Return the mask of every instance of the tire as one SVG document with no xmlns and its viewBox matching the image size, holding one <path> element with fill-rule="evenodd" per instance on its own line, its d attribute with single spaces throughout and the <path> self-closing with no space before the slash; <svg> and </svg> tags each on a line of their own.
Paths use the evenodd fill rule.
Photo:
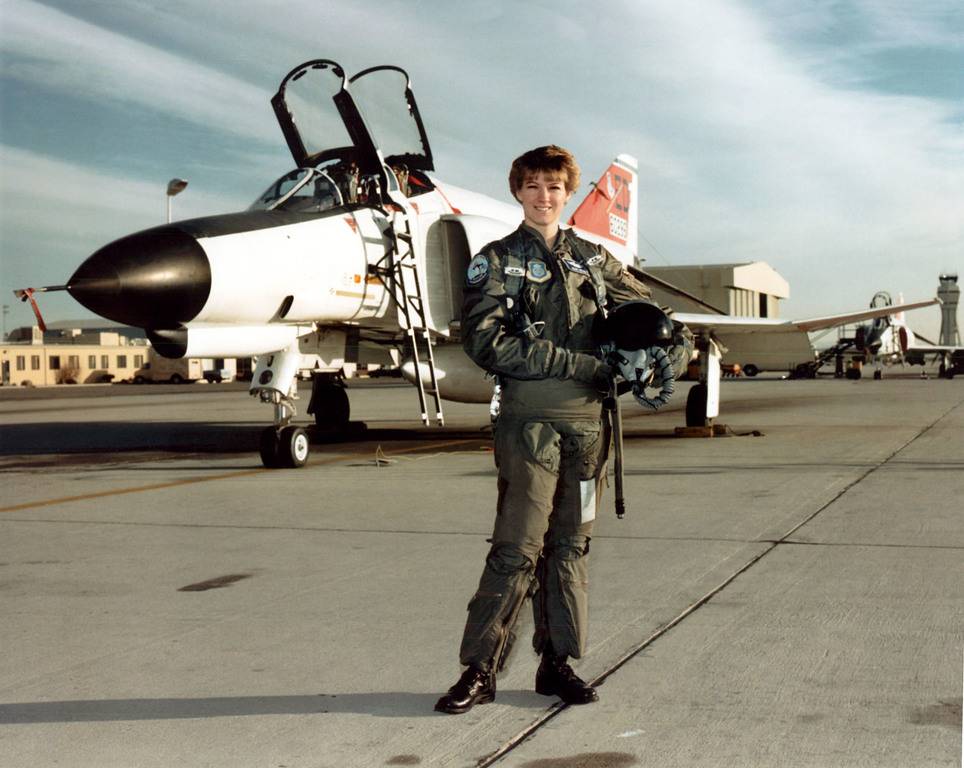
<svg viewBox="0 0 964 768">
<path fill-rule="evenodd" d="M 184 378 L 179 374 L 175 373 L 174 375 L 173 373 L 169 379 L 170 383 L 175 385 L 184 383 Z"/>
<path fill-rule="evenodd" d="M 708 389 L 706 384 L 700 383 L 691 388 L 687 398 L 686 407 L 686 427 L 702 427 L 706 425 L 706 410 L 708 395 Z"/>
<path fill-rule="evenodd" d="M 326 431 L 336 431 L 344 429 L 349 424 L 350 412 L 350 402 L 346 391 L 343 387 L 327 382 L 315 382 L 313 385 L 310 412 L 314 417 L 316 426 L 320 429 Z"/>
<path fill-rule="evenodd" d="M 140 375 L 134 377 L 133 382 L 135 384 L 139 385 L 143 385 L 146 381 L 144 377 Z"/>
<path fill-rule="evenodd" d="M 303 428 L 294 426 L 286 426 L 280 433 L 278 440 L 278 449 L 279 465 L 288 468 L 299 468 L 306 465 L 310 451 L 310 446 L 307 433 Z"/>
<path fill-rule="evenodd" d="M 742 370 L 745 375 L 752 378 L 759 374 L 759 368 L 753 364 L 748 364 L 744 366 L 743 365 Z"/>
<path fill-rule="evenodd" d="M 280 468 L 279 434 L 278 430 L 273 427 L 267 427 L 261 432 L 259 447 L 260 454 L 263 465 L 267 468 Z"/>
<path fill-rule="evenodd" d="M 873 374 L 873 379 L 876 380 L 881 380 L 882 378 L 882 372 L 878 370 L 875 370 Z"/>
</svg>

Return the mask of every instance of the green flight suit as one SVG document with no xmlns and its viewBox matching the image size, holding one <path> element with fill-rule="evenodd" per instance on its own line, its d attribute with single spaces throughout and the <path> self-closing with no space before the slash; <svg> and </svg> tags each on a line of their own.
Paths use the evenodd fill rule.
<svg viewBox="0 0 964 768">
<path fill-rule="evenodd" d="M 601 362 L 596 358 L 591 328 L 600 311 L 588 263 L 602 273 L 607 301 L 613 305 L 650 296 L 650 289 L 630 275 L 606 249 L 576 237 L 571 230 L 561 230 L 551 251 L 539 233 L 523 224 L 509 236 L 486 246 L 470 263 L 463 302 L 462 333 L 464 351 L 481 367 L 498 375 L 502 384 L 501 410 L 495 429 L 495 457 L 498 468 L 498 501 L 492 543 L 477 591 L 471 600 L 460 652 L 461 664 L 500 669 L 514 640 L 513 630 L 525 598 L 532 596 L 535 621 L 534 646 L 539 653 L 549 644 L 554 652 L 579 659 L 585 647 L 587 630 L 589 541 L 603 486 L 610 435 L 602 410 L 603 393 L 598 390 Z M 525 277 L 516 299 L 506 293 L 506 268 L 520 270 L 505 263 L 524 264 Z M 518 327 L 523 316 L 531 332 Z"/>
</svg>

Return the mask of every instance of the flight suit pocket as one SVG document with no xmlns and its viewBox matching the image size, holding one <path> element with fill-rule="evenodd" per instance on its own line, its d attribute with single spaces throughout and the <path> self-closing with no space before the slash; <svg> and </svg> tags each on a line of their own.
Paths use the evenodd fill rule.
<svg viewBox="0 0 964 768">
<path fill-rule="evenodd" d="M 577 464 L 579 480 L 587 480 L 596 478 L 606 459 L 607 447 L 603 441 L 603 435 L 600 422 L 574 422 L 570 424 L 571 432 L 561 438 L 561 457 L 568 463 Z"/>
<path fill-rule="evenodd" d="M 555 473 L 559 471 L 561 452 L 561 436 L 550 424 L 542 422 L 531 422 L 525 424 L 522 429 L 521 440 L 526 451 L 536 463 L 548 470 Z"/>
</svg>

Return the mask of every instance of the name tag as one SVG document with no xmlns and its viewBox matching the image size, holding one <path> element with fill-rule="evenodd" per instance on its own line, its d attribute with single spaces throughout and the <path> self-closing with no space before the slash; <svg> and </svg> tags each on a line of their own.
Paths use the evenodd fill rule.
<svg viewBox="0 0 964 768">
<path fill-rule="evenodd" d="M 581 264 L 571 259 L 563 258 L 561 260 L 564 266 L 571 271 L 580 274 L 588 276 L 589 274 L 588 269 Z"/>
</svg>

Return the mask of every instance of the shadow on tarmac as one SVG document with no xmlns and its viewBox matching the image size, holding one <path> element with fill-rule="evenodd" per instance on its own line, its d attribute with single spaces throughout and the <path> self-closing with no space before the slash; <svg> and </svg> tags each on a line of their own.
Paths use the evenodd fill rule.
<svg viewBox="0 0 964 768">
<path fill-rule="evenodd" d="M 266 424 L 209 423 L 193 421 L 187 422 L 114 422 L 93 421 L 72 423 L 41 423 L 10 425 L 0 428 L 0 456 L 60 454 L 105 454 L 105 461 L 111 459 L 109 454 L 145 451 L 183 453 L 250 453 L 257 454 L 260 436 Z M 351 443 L 424 442 L 443 440 L 489 440 L 492 432 L 476 428 L 469 429 L 454 427 L 368 428 L 362 423 L 353 421 L 351 430 L 338 434 L 318 434 L 312 425 L 306 425 L 313 445 L 339 445 Z"/>
<path fill-rule="evenodd" d="M 0 704 L 0 725 L 76 722 L 104 722 L 276 715 L 309 715 L 347 713 L 389 718 L 400 717 L 446 717 L 432 710 L 439 693 L 374 692 L 367 693 L 272 696 L 241 696 L 233 697 L 77 700 Z M 542 709 L 558 701 L 538 695 L 531 691 L 499 691 L 498 703 L 518 707 Z"/>
<path fill-rule="evenodd" d="M 196 422 L 114 422 L 93 421 L 73 423 L 44 423 L 9 425 L 0 429 L 0 456 L 145 451 L 167 451 L 200 453 L 222 453 L 257 452 L 260 432 L 263 426 Z"/>
</svg>

